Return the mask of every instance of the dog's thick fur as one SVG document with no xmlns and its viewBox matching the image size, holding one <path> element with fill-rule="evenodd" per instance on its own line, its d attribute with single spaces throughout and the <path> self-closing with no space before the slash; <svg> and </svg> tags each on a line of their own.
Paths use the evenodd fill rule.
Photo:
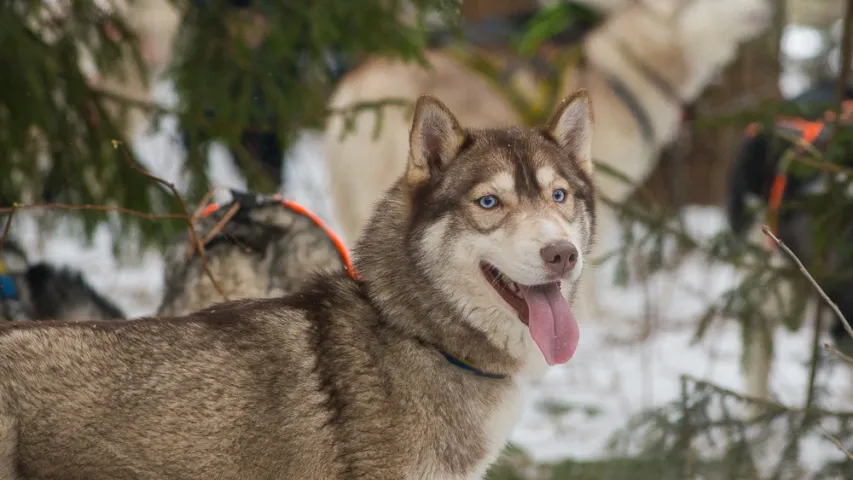
<svg viewBox="0 0 853 480">
<path fill-rule="evenodd" d="M 9 321 L 63 320 L 69 321 L 90 320 L 117 320 L 124 319 L 125 315 L 120 308 L 94 289 L 85 279 L 80 272 L 67 268 L 58 268 L 46 262 L 30 264 L 24 251 L 13 242 L 6 241 L 3 249 L 2 259 L 7 271 L 4 275 L 9 275 L 15 284 L 17 293 L 16 298 L 9 298 L 0 294 L 0 322 Z"/>
<path fill-rule="evenodd" d="M 565 70 L 561 85 L 564 92 L 581 87 L 588 89 L 597 106 L 597 115 L 601 128 L 593 147 L 595 161 L 625 174 L 636 185 L 642 183 L 656 165 L 660 149 L 674 139 L 682 118 L 683 105 L 695 99 L 719 70 L 733 60 L 739 45 L 761 33 L 769 23 L 771 10 L 766 0 L 639 0 L 621 9 L 614 7 L 605 22 L 583 41 L 585 64 Z M 507 99 L 476 72 L 467 68 L 443 50 L 428 51 L 429 71 L 413 63 L 381 58 L 370 59 L 343 78 L 329 104 L 334 108 L 389 98 L 415 99 L 421 93 L 433 94 L 445 100 L 465 124 L 480 127 L 519 124 L 520 118 Z M 358 236 L 382 193 L 404 169 L 405 145 L 402 133 L 407 118 L 405 109 L 390 107 L 383 109 L 382 130 L 378 139 L 374 138 L 374 114 L 360 114 L 352 126 L 340 117 L 331 117 L 326 130 L 326 154 L 334 211 L 344 235 L 350 242 Z M 607 198 L 620 203 L 630 196 L 634 187 L 605 173 L 595 179 L 600 192 Z M 648 118 L 654 135 L 645 140 L 636 115 L 614 87 L 614 81 L 621 82 Z M 604 241 L 615 222 L 610 209 L 601 208 L 599 225 Z M 531 85 L 532 68 L 518 73 L 519 81 Z M 593 281 L 583 282 L 589 293 L 584 300 L 594 300 Z M 668 84 L 672 92 L 664 92 L 652 75 Z M 589 305 L 595 311 L 599 311 L 597 303 Z"/>
<path fill-rule="evenodd" d="M 325 231 L 306 216 L 282 205 L 281 200 L 271 197 L 255 197 L 245 193 L 232 192 L 234 200 L 196 223 L 196 233 L 200 239 L 207 239 L 210 234 L 214 234 L 205 246 L 205 256 L 210 270 L 223 292 L 232 300 L 250 298 L 269 298 L 294 292 L 316 273 L 325 270 L 342 270 L 344 266 L 340 253 Z M 190 240 L 186 235 L 179 235 L 171 244 L 165 256 L 164 287 L 164 298 L 157 312 L 158 316 L 175 316 L 189 314 L 223 301 L 222 296 L 213 286 L 199 255 L 192 249 L 193 254 L 188 255 Z M 225 218 L 236 204 L 239 208 L 231 219 Z"/>
<path fill-rule="evenodd" d="M 743 139 L 730 173 L 727 212 L 729 224 L 734 233 L 757 244 L 766 244 L 766 238 L 759 228 L 761 222 L 756 222 L 756 212 L 748 204 L 756 202 L 763 207 L 756 210 L 765 215 L 772 184 L 784 152 L 793 146 L 790 141 L 766 131 Z M 777 236 L 808 266 L 815 255 L 813 237 L 815 226 L 814 212 L 791 206 L 818 192 L 825 175 L 817 174 L 805 179 L 789 174 L 777 222 Z M 772 361 L 773 324 L 769 326 L 769 338 L 759 329 L 753 332 L 745 349 L 744 373 L 746 394 L 759 398 L 769 398 L 770 394 L 768 382 Z M 824 108 L 835 102 L 835 81 L 816 85 L 790 101 L 800 108 L 809 120 L 817 119 Z M 835 235 L 837 241 L 830 245 L 830 268 L 841 271 L 853 264 L 853 259 L 841 251 L 853 242 L 853 222 L 850 228 Z M 847 318 L 853 318 L 853 284 L 846 281 L 833 285 L 821 286 Z M 783 308 L 777 303 L 792 301 L 796 285 L 786 284 L 781 287 L 781 298 L 774 295 L 763 295 L 766 300 L 760 307 L 765 318 L 772 320 L 781 316 Z M 853 342 L 840 321 L 833 313 L 827 312 L 831 316 L 829 333 L 839 350 L 853 356 Z M 775 250 L 770 263 L 778 267 L 791 261 L 783 252 Z M 853 98 L 853 89 L 848 89 L 847 98 Z M 811 288 L 803 282 L 803 288 Z"/>
<path fill-rule="evenodd" d="M 382 200 L 355 251 L 359 279 L 327 272 L 293 295 L 275 299 L 233 301 L 180 318 L 147 318 L 124 323 L 24 324 L 0 331 L 0 478 L 39 480 L 66 478 L 235 479 L 480 479 L 502 449 L 520 413 L 519 375 L 542 375 L 548 365 L 521 318 L 535 319 L 505 300 L 507 278 L 518 282 L 524 293 L 550 289 L 549 300 L 563 305 L 572 298 L 593 241 L 595 214 L 591 156 L 592 114 L 586 92 L 579 92 L 562 103 L 545 129 L 465 130 L 438 100 L 426 96 L 418 102 L 411 132 L 410 166 Z M 506 376 L 489 379 L 449 361 L 442 351 L 465 359 L 479 371 Z M 575 245 L 572 255 L 552 257 L 547 252 L 555 245 Z M 562 357 L 554 363 L 568 361 L 574 345 L 561 344 Z M 501 272 L 490 281 L 485 272 Z"/>
</svg>

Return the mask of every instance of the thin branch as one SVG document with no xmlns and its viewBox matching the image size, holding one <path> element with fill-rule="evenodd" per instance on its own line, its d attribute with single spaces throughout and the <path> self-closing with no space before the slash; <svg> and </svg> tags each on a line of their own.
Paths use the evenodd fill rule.
<svg viewBox="0 0 853 480">
<path fill-rule="evenodd" d="M 193 217 L 199 217 L 205 209 L 209 206 L 212 201 L 213 197 L 218 190 L 226 189 L 230 189 L 230 187 L 221 184 L 217 184 L 212 187 L 202 198 L 199 203 L 194 213 L 193 212 Z"/>
<path fill-rule="evenodd" d="M 177 219 L 186 220 L 190 218 L 187 214 L 151 214 L 138 211 L 117 206 L 86 204 L 75 205 L 58 203 L 39 203 L 37 204 L 16 204 L 12 207 L 6 207 L 0 208 L 0 213 L 13 213 L 21 210 L 42 209 L 57 210 L 80 211 L 92 211 L 115 212 L 144 219 L 145 220 L 154 221 L 168 219 Z"/>
<path fill-rule="evenodd" d="M 853 460 L 853 454 L 847 449 L 845 447 L 837 438 L 832 435 L 818 422 L 818 426 L 825 437 L 833 443 L 851 460 Z"/>
<path fill-rule="evenodd" d="M 229 210 L 214 226 L 208 233 L 202 241 L 205 246 L 216 236 L 227 223 L 237 212 L 240 208 L 240 203 L 235 201 L 233 206 Z M 187 257 L 191 256 L 193 252 L 193 248 L 190 244 L 187 251 Z"/>
<path fill-rule="evenodd" d="M 841 321 L 848 334 L 853 338 L 853 329 L 848 321 L 834 302 L 829 298 L 821 287 L 817 283 L 798 258 L 787 246 L 787 245 L 774 235 L 767 225 L 762 225 L 762 232 L 773 240 L 781 250 L 785 252 L 795 263 L 800 271 L 812 285 Z"/>
<path fill-rule="evenodd" d="M 204 247 L 195 229 L 195 218 L 190 214 L 188 206 L 174 184 L 148 172 L 144 169 L 137 165 L 127 148 L 118 141 L 114 140 L 113 143 L 114 148 L 123 147 L 122 152 L 129 165 L 140 174 L 168 188 L 179 202 L 185 216 L 188 226 L 188 232 L 191 240 L 197 250 L 205 272 L 211 280 L 214 287 L 221 296 L 227 301 L 230 299 L 219 284 L 211 270 L 208 261 L 204 252 Z"/>
<path fill-rule="evenodd" d="M 838 357 L 842 360 L 852 365 L 853 365 L 853 357 L 848 356 L 829 344 L 825 343 L 823 346 L 824 349 L 830 353 L 831 353 Z"/>
<path fill-rule="evenodd" d="M 21 210 L 42 209 L 55 210 L 116 212 L 152 221 L 168 219 L 179 219 L 187 221 L 190 235 L 191 247 L 195 245 L 197 250 L 199 240 L 195 230 L 195 220 L 201 212 L 201 207 L 194 215 L 182 214 L 151 214 L 116 206 L 96 205 L 90 204 L 74 205 L 57 203 L 21 204 L 16 203 L 11 207 L 0 207 L 0 213 L 8 213 L 4 228 L 0 237 L 0 252 L 2 252 L 9 233 L 14 215 Z M 206 273 L 217 290 L 226 301 L 230 299 L 221 288 L 209 267 L 203 249 L 199 249 L 200 255 Z M 172 184 L 160 178 L 140 170 L 135 164 L 131 163 L 132 167 L 144 175 L 166 186 L 175 194 L 185 211 L 187 211 L 185 203 Z M 216 186 L 205 195 L 207 199 L 217 188 L 224 188 L 220 186 Z M 230 210 L 228 215 L 219 223 L 223 223 L 233 215 Z M 206 239 L 205 244 L 210 240 Z"/>
</svg>

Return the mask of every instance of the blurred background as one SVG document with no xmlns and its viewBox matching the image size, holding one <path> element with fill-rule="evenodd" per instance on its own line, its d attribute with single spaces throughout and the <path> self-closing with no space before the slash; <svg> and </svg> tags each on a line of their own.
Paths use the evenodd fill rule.
<svg viewBox="0 0 853 480">
<path fill-rule="evenodd" d="M 664 145 L 652 174 L 640 179 L 631 197 L 617 207 L 621 227 L 597 270 L 600 294 L 612 308 L 600 318 L 580 318 L 583 340 L 575 358 L 530 387 L 529 407 L 490 479 L 853 479 L 853 335 L 789 258 L 755 229 L 765 222 L 788 243 L 841 310 L 853 310 L 851 176 L 853 161 L 849 80 L 853 2 L 842 0 L 768 0 L 773 15 L 765 30 L 757 31 L 685 104 L 677 135 Z M 0 4 L 0 208 L 0 275 L 38 262 L 69 269 L 129 318 L 153 314 L 164 295 L 164 248 L 187 229 L 182 203 L 195 210 L 214 186 L 283 196 L 306 205 L 335 230 L 339 222 L 330 201 L 322 131 L 329 116 L 351 116 L 390 108 L 382 102 L 364 102 L 345 112 L 329 107 L 330 95 L 370 58 L 380 56 L 422 63 L 425 51 L 444 49 L 450 43 L 509 53 L 524 67 L 553 58 L 539 53 L 579 45 L 614 17 L 631 29 L 632 9 L 645 8 L 670 21 L 705 0 L 590 0 L 574 2 L 525 0 L 315 0 L 309 1 L 143 0 L 6 0 Z M 713 9 L 737 8 L 733 0 L 719 0 L 700 26 L 725 41 L 727 33 Z M 672 42 L 713 42 L 714 35 L 680 35 Z M 230 199 L 227 188 L 212 190 L 214 201 Z M 701 60 L 704 45 L 681 46 Z M 13 320 L 8 303 L 0 318 Z"/>
</svg>

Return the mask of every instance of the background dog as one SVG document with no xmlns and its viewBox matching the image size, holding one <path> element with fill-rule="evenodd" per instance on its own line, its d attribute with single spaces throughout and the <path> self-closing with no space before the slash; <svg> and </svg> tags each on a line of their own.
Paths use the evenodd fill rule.
<svg viewBox="0 0 853 480">
<path fill-rule="evenodd" d="M 24 251 L 15 243 L 7 240 L 0 256 L 0 321 L 63 320 L 116 320 L 126 318 L 120 308 L 93 289 L 80 272 L 66 268 L 57 268 L 45 262 L 30 264 Z"/>
<path fill-rule="evenodd" d="M 566 362 L 573 356 L 580 335 L 569 305 L 592 245 L 595 221 L 595 193 L 591 179 L 592 116 L 585 91 L 565 100 L 544 129 L 464 130 L 441 102 L 426 96 L 418 102 L 413 123 L 408 168 L 379 205 L 356 250 L 356 273 L 328 272 L 286 298 L 223 303 L 183 318 L 150 318 L 126 322 L 37 324 L 0 329 L 0 478 L 289 478 L 322 479 L 481 478 L 504 446 L 521 410 L 519 376 L 543 374 L 547 366 Z"/>
<path fill-rule="evenodd" d="M 205 241 L 205 256 L 212 274 L 229 299 L 266 298 L 283 295 L 297 290 L 306 280 L 319 271 L 344 269 L 346 251 L 335 244 L 335 237 L 308 214 L 297 211 L 283 203 L 279 197 L 267 197 L 232 191 L 233 201 L 220 207 L 196 223 L 196 235 Z M 188 235 L 180 235 L 173 240 L 165 255 L 164 296 L 157 315 L 184 315 L 223 301 L 205 270 L 201 257 L 192 248 Z"/>
<path fill-rule="evenodd" d="M 730 176 L 727 212 L 730 227 L 734 233 L 757 244 L 767 244 L 767 240 L 758 228 L 761 222 L 756 222 L 757 213 L 766 214 L 774 181 L 779 171 L 782 155 L 795 145 L 789 139 L 767 132 L 759 132 L 746 136 L 737 154 Z M 814 211 L 801 203 L 819 192 L 825 183 L 826 173 L 814 173 L 807 176 L 786 174 L 786 182 L 776 224 L 776 234 L 805 265 L 810 265 L 816 254 L 813 236 L 816 229 Z M 746 392 L 761 399 L 769 396 L 768 381 L 772 360 L 772 336 L 768 338 L 755 331 L 746 347 L 747 356 L 744 365 L 746 377 Z M 791 106 L 798 107 L 801 114 L 789 118 L 796 120 L 819 121 L 828 106 L 835 102 L 836 87 L 832 81 L 819 84 L 791 100 Z M 840 271 L 853 264 L 853 259 L 847 251 L 853 242 L 853 221 L 829 243 L 829 271 Z M 837 305 L 847 319 L 853 318 L 853 284 L 848 280 L 821 285 L 827 294 Z M 853 355 L 853 340 L 833 312 L 827 312 L 831 317 L 830 335 L 839 349 L 849 355 Z M 780 299 L 768 294 L 766 300 L 760 307 L 766 319 L 778 318 L 782 309 L 778 303 Z M 789 258 L 782 252 L 775 250 L 770 262 L 777 266 L 790 263 Z M 821 149 L 828 137 L 829 129 L 823 129 L 819 135 L 808 141 Z M 792 284 L 783 288 L 782 301 L 790 301 L 795 294 Z M 783 128 L 798 138 L 804 134 L 794 126 L 784 127 L 781 119 L 776 128 Z M 847 99 L 853 99 L 853 89 L 848 88 Z"/>
<path fill-rule="evenodd" d="M 587 88 L 596 102 L 600 127 L 593 150 L 596 161 L 629 177 L 631 184 L 602 173 L 595 179 L 604 198 L 623 203 L 655 167 L 661 148 L 673 140 L 682 119 L 683 106 L 696 98 L 720 69 L 732 61 L 740 44 L 760 34 L 770 24 L 771 10 L 766 0 L 650 0 L 636 2 L 612 13 L 582 43 L 583 62 L 560 71 L 560 90 L 564 93 L 579 87 Z M 489 127 L 521 123 L 521 114 L 502 91 L 446 49 L 426 52 L 431 70 L 412 63 L 380 58 L 368 59 L 342 79 L 330 102 L 331 108 L 344 109 L 354 104 L 391 98 L 414 99 L 423 92 L 443 98 L 466 125 Z M 346 240 L 356 239 L 380 195 L 404 169 L 406 110 L 390 106 L 383 109 L 383 127 L 378 138 L 374 138 L 375 114 L 359 114 L 352 125 L 342 118 L 331 117 L 326 128 L 326 154 L 334 211 Z M 541 86 L 532 67 L 515 68 L 505 84 L 517 84 L 519 93 L 535 102 Z M 600 228 L 605 242 L 615 221 L 611 210 L 602 207 Z M 583 285 L 591 290 L 582 296 L 592 315 L 599 311 L 592 279 Z M 507 57 L 505 53 L 489 50 L 489 54 Z M 521 60 L 510 56 L 507 61 L 516 64 Z"/>
</svg>

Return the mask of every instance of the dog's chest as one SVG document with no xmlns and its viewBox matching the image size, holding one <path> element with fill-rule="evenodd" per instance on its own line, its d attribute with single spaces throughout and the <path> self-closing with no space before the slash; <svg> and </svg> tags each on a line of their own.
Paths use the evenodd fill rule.
<svg viewBox="0 0 853 480">
<path fill-rule="evenodd" d="M 478 480 L 482 478 L 501 453 L 508 439 L 519 419 L 522 411 L 522 401 L 520 390 L 516 384 L 507 392 L 498 408 L 488 416 L 484 425 L 484 431 L 487 444 L 486 450 L 487 455 L 477 466 L 474 471 L 467 479 L 471 480 Z"/>
<path fill-rule="evenodd" d="M 410 479 L 480 480 L 501 453 L 520 416 L 522 409 L 522 402 L 519 388 L 514 384 L 501 389 L 498 395 L 485 394 L 478 392 L 470 396 L 468 400 L 457 403 L 455 408 L 445 410 L 443 417 L 431 438 L 425 439 L 426 447 L 420 455 L 416 455 L 418 462 L 414 466 Z"/>
</svg>

